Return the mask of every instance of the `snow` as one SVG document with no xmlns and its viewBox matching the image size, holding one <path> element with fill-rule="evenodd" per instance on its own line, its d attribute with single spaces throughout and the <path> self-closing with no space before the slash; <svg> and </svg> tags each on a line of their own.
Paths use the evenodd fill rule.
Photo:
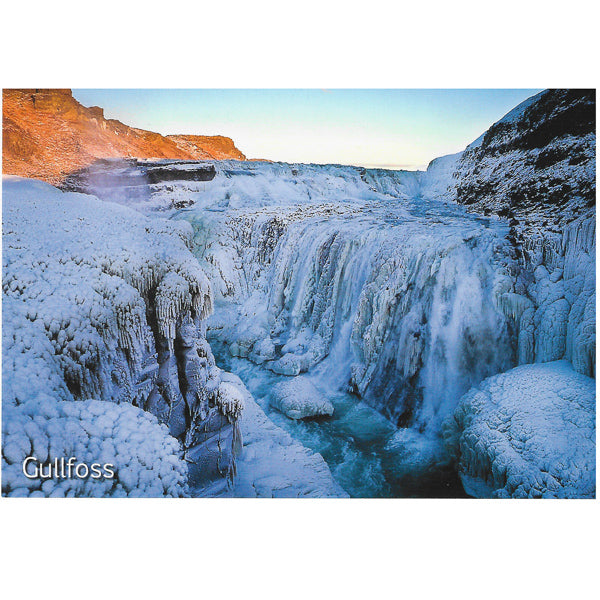
<svg viewBox="0 0 600 600">
<path fill-rule="evenodd" d="M 328 467 L 321 455 L 311 451 L 271 421 L 250 394 L 238 376 L 230 373 L 223 373 L 223 381 L 241 391 L 244 399 L 245 407 L 240 423 L 243 440 L 243 447 L 237 462 L 237 474 L 233 487 L 227 494 L 237 497 L 347 497 L 346 493 L 334 480 Z"/>
<path fill-rule="evenodd" d="M 208 280 L 187 247 L 191 231 L 186 224 L 149 219 L 125 207 L 103 202 L 90 196 L 62 192 L 42 182 L 6 176 L 3 181 L 3 387 L 4 431 L 3 464 L 8 474 L 3 480 L 3 493 L 12 494 L 24 482 L 12 448 L 28 446 L 18 432 L 30 419 L 39 420 L 39 435 L 48 441 L 56 459 L 66 447 L 78 452 L 77 459 L 92 458 L 106 448 L 123 480 L 121 487 L 103 487 L 97 483 L 72 488 L 78 493 L 97 495 L 110 494 L 181 495 L 188 472 L 196 472 L 182 461 L 182 452 L 202 448 L 209 418 L 222 439 L 214 460 L 220 463 L 219 475 L 232 470 L 237 440 L 235 422 L 241 409 L 219 384 L 219 373 L 199 326 L 212 309 L 212 292 Z M 101 400 L 107 426 L 95 429 L 87 438 L 86 424 Z M 135 430 L 134 423 L 146 437 L 144 442 L 126 443 L 128 434 Z M 108 451 L 122 438 L 123 442 L 112 454 Z M 177 365 L 189 376 L 179 379 Z M 224 422 L 214 418 L 214 413 L 223 414 Z M 173 351 L 177 340 L 180 358 Z M 194 417 L 186 424 L 186 411 Z"/>
<path fill-rule="evenodd" d="M 582 498 L 595 496 L 595 380 L 575 372 L 566 360 L 541 364 L 525 365 L 487 379 L 470 390 L 461 400 L 453 416 L 444 425 L 445 440 L 454 454 L 465 491 L 477 497 L 511 497 L 516 498 L 535 497 Z"/>
<path fill-rule="evenodd" d="M 332 416 L 334 412 L 334 407 L 310 381 L 303 377 L 295 377 L 287 381 L 283 381 L 275 385 L 272 392 L 271 405 L 291 419 L 301 419 L 325 416 Z"/>
</svg>

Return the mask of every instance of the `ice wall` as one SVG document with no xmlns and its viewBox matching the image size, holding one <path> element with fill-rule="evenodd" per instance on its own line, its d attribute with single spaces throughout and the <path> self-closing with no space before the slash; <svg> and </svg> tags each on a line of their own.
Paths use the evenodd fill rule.
<svg viewBox="0 0 600 600">
<path fill-rule="evenodd" d="M 194 487 L 234 473 L 234 455 L 241 442 L 238 421 L 242 406 L 241 396 L 222 383 L 201 325 L 212 310 L 212 291 L 208 280 L 187 247 L 191 234 L 188 224 L 146 218 L 125 207 L 104 203 L 88 195 L 63 193 L 41 182 L 10 177 L 3 179 L 3 494 L 41 493 L 46 495 L 60 493 L 49 485 L 33 488 L 20 470 L 22 460 L 32 451 L 41 453 L 40 460 L 50 461 L 76 451 L 80 460 L 100 454 L 113 459 L 118 472 L 111 485 L 91 481 L 63 489 L 61 493 L 153 495 L 183 494 L 188 483 Z"/>
<path fill-rule="evenodd" d="M 571 362 L 576 371 L 595 378 L 595 215 L 574 220 L 565 225 L 562 231 L 531 230 L 523 232 L 522 255 L 515 272 L 515 283 L 511 291 L 500 295 L 500 305 L 505 314 L 515 324 L 518 364 L 553 361 L 565 358 Z"/>
</svg>

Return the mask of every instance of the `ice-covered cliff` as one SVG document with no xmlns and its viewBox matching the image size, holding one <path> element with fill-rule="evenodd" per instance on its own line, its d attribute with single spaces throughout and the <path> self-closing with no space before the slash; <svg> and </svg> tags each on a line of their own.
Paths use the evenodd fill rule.
<svg viewBox="0 0 600 600">
<path fill-rule="evenodd" d="M 512 275 L 515 285 L 499 299 L 504 311 L 513 323 L 517 339 L 517 359 L 519 364 L 551 361 L 567 357 L 577 371 L 590 376 L 595 376 L 595 170 L 595 90 L 547 90 L 525 101 L 499 121 L 462 153 L 450 184 L 448 199 L 465 205 L 473 212 L 505 218 L 511 229 L 509 237 L 516 260 Z"/>
<path fill-rule="evenodd" d="M 239 434 L 238 418 L 242 407 L 223 384 L 200 326 L 213 309 L 210 283 L 186 246 L 191 233 L 189 225 L 146 218 L 122 206 L 106 204 L 93 197 L 63 193 L 42 182 L 5 177 L 3 187 L 3 493 L 115 495 L 181 495 L 189 485 L 197 485 L 232 473 Z M 80 461 L 91 457 L 115 464 L 115 479 L 58 482 L 26 479 L 21 469 L 23 460 L 33 452 L 42 464 L 73 455 Z"/>
</svg>

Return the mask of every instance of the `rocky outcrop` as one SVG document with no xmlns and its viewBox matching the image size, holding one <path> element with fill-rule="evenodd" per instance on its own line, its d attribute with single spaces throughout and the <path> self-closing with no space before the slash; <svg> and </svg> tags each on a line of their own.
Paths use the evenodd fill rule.
<svg viewBox="0 0 600 600">
<path fill-rule="evenodd" d="M 232 139 L 228 137 L 220 136 L 182 135 L 168 135 L 167 138 L 173 141 L 181 150 L 190 154 L 194 159 L 201 160 L 209 159 L 216 160 L 231 159 L 242 160 L 246 160 L 246 156 L 236 147 Z"/>
<path fill-rule="evenodd" d="M 123 157 L 180 159 L 217 158 L 246 159 L 230 139 L 219 136 L 190 136 L 192 141 L 180 142 L 156 133 L 128 126 L 114 119 L 106 119 L 102 107 L 86 108 L 74 99 L 70 90 L 46 89 L 4 89 L 3 94 L 3 173 L 41 179 L 54 184 L 62 183 L 65 176 L 93 163 L 98 159 Z"/>
<path fill-rule="evenodd" d="M 527 100 L 510 112 L 464 151 L 454 174 L 455 201 L 485 214 L 497 214 L 517 221 L 520 229 L 545 223 L 556 227 L 595 210 L 595 90 L 547 90 Z"/>
</svg>

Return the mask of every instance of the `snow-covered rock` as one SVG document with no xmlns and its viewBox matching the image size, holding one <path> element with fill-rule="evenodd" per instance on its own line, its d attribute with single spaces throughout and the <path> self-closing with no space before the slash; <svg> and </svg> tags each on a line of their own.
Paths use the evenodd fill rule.
<svg viewBox="0 0 600 600">
<path fill-rule="evenodd" d="M 529 99 L 511 111 L 464 151 L 457 164 L 447 198 L 468 206 L 469 210 L 488 215 L 495 214 L 507 219 L 511 229 L 509 236 L 517 260 L 512 273 L 513 285 L 500 301 L 515 330 L 518 364 L 568 358 L 578 371 L 589 376 L 595 376 L 595 164 L 596 146 L 595 123 L 595 92 L 588 90 L 547 90 Z"/>
<path fill-rule="evenodd" d="M 17 406 L 5 404 L 3 414 L 3 448 L 2 493 L 11 496 L 28 496 L 71 497 L 94 496 L 135 497 L 182 496 L 187 495 L 188 468 L 180 456 L 180 443 L 170 435 L 166 426 L 158 423 L 156 417 L 132 405 L 91 400 L 77 401 L 57 401 L 46 391 Z M 50 477 L 29 479 L 23 474 L 23 463 L 27 457 L 33 457 L 45 466 L 43 473 L 58 460 L 74 457 L 91 471 L 91 465 L 113 465 L 115 477 L 105 478 Z M 26 466 L 28 473 L 33 475 L 36 462 Z"/>
<path fill-rule="evenodd" d="M 226 495 L 238 497 L 348 497 L 346 493 L 333 478 L 328 466 L 320 455 L 311 451 L 270 420 L 237 376 L 229 373 L 222 373 L 223 381 L 239 390 L 243 397 L 245 408 L 240 420 L 240 426 L 243 439 L 243 447 L 236 462 L 237 473 L 231 489 L 227 490 L 223 487 L 205 490 L 204 494 L 216 495 L 220 492 Z"/>
<path fill-rule="evenodd" d="M 334 412 L 334 407 L 312 383 L 306 377 L 294 377 L 292 379 L 278 383 L 273 387 L 271 398 L 271 405 L 291 419 L 301 419 L 328 416 L 332 416 Z"/>
<path fill-rule="evenodd" d="M 455 413 L 444 425 L 444 437 L 454 456 L 465 490 L 475 497 L 505 497 L 524 498 L 529 497 L 586 498 L 595 496 L 596 471 L 595 466 L 595 381 L 574 371 L 566 360 L 543 364 L 525 365 L 489 378 L 473 388 L 461 399 Z"/>
<path fill-rule="evenodd" d="M 241 407 L 220 385 L 220 372 L 203 335 L 202 324 L 213 308 L 210 283 L 186 245 L 190 243 L 191 229 L 185 224 L 149 219 L 125 207 L 80 194 L 64 193 L 42 182 L 6 176 L 3 181 L 3 390 L 4 426 L 3 465 L 13 464 L 6 453 L 26 416 L 37 420 L 36 412 L 47 411 L 59 420 L 41 420 L 38 426 L 56 452 L 70 443 L 67 431 L 74 430 L 73 448 L 90 458 L 112 440 L 131 430 L 126 407 L 107 406 L 104 421 L 116 421 L 114 427 L 100 428 L 87 438 L 73 422 L 86 419 L 86 408 L 99 406 L 89 399 L 134 405 L 133 413 L 150 412 L 166 425 L 172 437 L 150 417 L 136 416 L 153 454 L 141 444 L 123 444 L 114 465 L 121 474 L 132 471 L 122 491 L 152 495 L 181 492 L 181 455 L 183 451 L 193 482 L 231 475 L 239 433 L 237 422 Z M 17 471 L 3 481 L 3 492 L 9 493 L 20 488 Z M 104 488 L 95 485 L 79 490 L 87 494 L 120 493 L 121 488 Z M 210 431 L 218 440 L 212 461 L 206 460 Z M 174 474 L 160 481 L 163 462 Z M 144 464 L 142 470 L 134 466 L 146 456 L 157 462 Z M 67 407 L 74 401 L 85 401 L 76 410 Z M 54 423 L 71 423 L 63 427 Z"/>
</svg>

